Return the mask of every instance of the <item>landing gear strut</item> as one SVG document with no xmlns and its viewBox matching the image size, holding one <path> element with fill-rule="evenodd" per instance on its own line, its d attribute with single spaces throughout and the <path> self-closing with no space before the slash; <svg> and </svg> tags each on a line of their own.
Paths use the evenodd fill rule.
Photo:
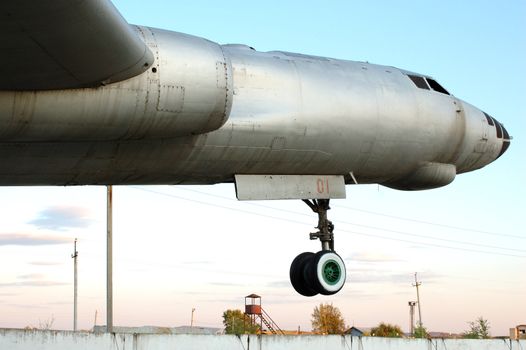
<svg viewBox="0 0 526 350">
<path fill-rule="evenodd" d="M 346 271 L 344 262 L 339 255 L 334 252 L 334 226 L 331 221 L 327 219 L 327 210 L 329 210 L 329 199 L 315 199 L 311 200 L 303 200 L 312 210 L 318 214 L 318 231 L 314 233 L 310 233 L 310 240 L 320 239 L 323 250 L 316 253 L 308 252 L 301 253 L 293 260 L 290 270 L 290 280 L 295 290 L 300 294 L 306 296 L 314 296 L 318 294 L 327 295 L 331 295 L 337 293 L 344 285 L 346 278 Z"/>
</svg>

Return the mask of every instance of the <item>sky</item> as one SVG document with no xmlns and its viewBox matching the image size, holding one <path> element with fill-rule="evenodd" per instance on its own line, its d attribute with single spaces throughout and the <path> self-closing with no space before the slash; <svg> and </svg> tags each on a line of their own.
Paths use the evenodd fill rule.
<svg viewBox="0 0 526 350">
<path fill-rule="evenodd" d="M 526 3 L 522 1 L 395 1 L 274 1 L 256 2 L 238 1 L 216 2 L 200 0 L 182 2 L 121 0 L 113 2 L 129 22 L 197 35 L 222 44 L 243 42 L 261 51 L 280 50 L 389 65 L 433 76 L 451 93 L 489 113 L 504 124 L 514 138 L 508 151 L 497 161 L 476 172 L 460 175 L 451 185 L 430 191 L 402 192 L 375 185 L 348 186 L 346 200 L 332 200 L 329 217 L 335 225 L 336 250 L 345 260 L 349 279 L 338 295 L 306 298 L 295 293 L 288 280 L 290 263 L 299 252 L 319 250 L 319 242 L 307 239 L 318 219 L 301 201 L 237 202 L 233 185 L 195 186 L 114 186 L 114 324 L 120 326 L 177 326 L 190 324 L 191 310 L 195 308 L 195 326 L 221 327 L 223 310 L 244 307 L 244 296 L 253 293 L 261 295 L 263 307 L 281 328 L 311 330 L 310 315 L 317 304 L 329 302 L 338 307 L 349 326 L 372 327 L 382 321 L 397 324 L 407 331 L 409 327 L 408 301 L 417 300 L 413 274 L 418 271 L 423 324 L 431 331 L 461 332 L 468 329 L 468 322 L 482 316 L 490 322 L 492 335 L 506 335 L 510 327 L 526 323 L 526 234 L 525 230 L 526 128 L 525 121 Z M 79 264 L 79 329 L 105 324 L 106 187 L 82 186 L 78 187 L 1 187 L 0 197 L 0 327 L 15 328 L 42 324 L 52 320 L 54 329 L 71 329 L 73 325 L 73 239 L 78 238 Z"/>
</svg>

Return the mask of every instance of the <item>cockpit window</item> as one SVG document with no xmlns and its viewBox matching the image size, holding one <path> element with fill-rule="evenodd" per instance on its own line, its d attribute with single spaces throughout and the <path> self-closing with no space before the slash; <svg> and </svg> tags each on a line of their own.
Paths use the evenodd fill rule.
<svg viewBox="0 0 526 350">
<path fill-rule="evenodd" d="M 487 114 L 488 113 L 483 112 L 486 118 L 489 125 L 494 126 L 493 118 Z"/>
<path fill-rule="evenodd" d="M 496 130 L 497 138 L 502 138 L 502 128 L 500 123 L 495 120 Z"/>
<path fill-rule="evenodd" d="M 447 95 L 450 95 L 448 91 L 443 88 L 439 83 L 434 80 L 430 78 L 426 78 L 426 79 L 430 86 L 433 90 Z"/>
<path fill-rule="evenodd" d="M 432 90 L 443 94 L 450 95 L 449 92 L 436 81 L 433 79 L 427 77 L 427 78 L 422 76 L 410 74 L 406 74 L 413 82 L 418 88 L 429 90 Z"/>
<path fill-rule="evenodd" d="M 408 76 L 413 82 L 417 87 L 424 89 L 429 90 L 429 87 L 426 82 L 424 78 L 421 76 L 412 75 L 408 75 Z"/>
<path fill-rule="evenodd" d="M 484 112 L 483 111 L 484 117 L 485 115 L 487 121 L 490 126 L 494 126 L 496 130 L 496 134 L 497 138 L 502 139 L 504 139 L 504 142 L 508 142 L 508 144 L 510 139 L 511 139 L 509 134 L 504 126 L 494 118 L 488 114 Z M 510 145 L 508 145 L 504 147 L 508 147 Z M 503 153 L 502 151 L 501 154 Z"/>
</svg>

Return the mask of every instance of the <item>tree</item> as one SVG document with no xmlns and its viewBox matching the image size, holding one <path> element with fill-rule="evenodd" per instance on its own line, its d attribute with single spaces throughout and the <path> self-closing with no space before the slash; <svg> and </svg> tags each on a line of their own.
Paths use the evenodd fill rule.
<svg viewBox="0 0 526 350">
<path fill-rule="evenodd" d="M 43 321 L 41 320 L 39 320 L 39 325 L 38 327 L 30 325 L 23 328 L 26 330 L 52 330 L 53 325 L 55 320 L 54 315 L 50 315 L 52 316 L 50 318 Z"/>
<path fill-rule="evenodd" d="M 318 332 L 324 334 L 343 334 L 347 328 L 344 320 L 339 309 L 331 304 L 324 304 L 322 303 L 318 306 L 316 306 L 311 316 L 312 316 L 311 322 L 313 331 Z"/>
<path fill-rule="evenodd" d="M 490 326 L 488 321 L 481 316 L 474 321 L 469 322 L 470 329 L 462 334 L 462 337 L 468 339 L 487 339 L 491 337 L 490 332 Z"/>
<path fill-rule="evenodd" d="M 370 332 L 371 336 L 382 337 L 402 337 L 403 333 L 403 332 L 400 327 L 401 326 L 396 325 L 388 324 L 382 322 L 376 327 L 372 328 Z"/>
<path fill-rule="evenodd" d="M 225 327 L 225 334 L 256 334 L 259 330 L 259 325 L 250 325 L 250 317 L 238 309 L 234 310 L 230 309 L 223 312 L 223 324 Z"/>
<path fill-rule="evenodd" d="M 414 337 L 417 338 L 427 338 L 428 336 L 427 329 L 422 325 L 415 327 L 414 332 Z"/>
</svg>

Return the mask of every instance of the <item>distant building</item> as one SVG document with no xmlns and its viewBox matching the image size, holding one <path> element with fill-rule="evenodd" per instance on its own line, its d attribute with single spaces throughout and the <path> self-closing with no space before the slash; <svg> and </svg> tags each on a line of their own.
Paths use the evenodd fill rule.
<svg viewBox="0 0 526 350">
<path fill-rule="evenodd" d="M 458 339 L 463 337 L 461 336 L 463 335 L 449 332 L 444 332 L 430 331 L 428 332 L 428 336 L 429 338 L 448 339 Z"/>
<path fill-rule="evenodd" d="M 518 325 L 514 328 L 510 328 L 510 339 L 515 339 L 513 340 L 520 339 L 526 339 L 526 325 Z"/>
<path fill-rule="evenodd" d="M 346 330 L 344 334 L 354 336 L 360 337 L 363 336 L 365 331 L 361 331 L 363 330 L 357 328 L 353 326 L 352 327 L 347 330 Z"/>
<path fill-rule="evenodd" d="M 292 330 L 282 330 L 282 334 L 285 335 L 319 335 L 319 333 L 317 333 L 310 331 Z M 260 334 L 264 334 L 270 335 L 274 334 L 265 330 Z"/>
</svg>

